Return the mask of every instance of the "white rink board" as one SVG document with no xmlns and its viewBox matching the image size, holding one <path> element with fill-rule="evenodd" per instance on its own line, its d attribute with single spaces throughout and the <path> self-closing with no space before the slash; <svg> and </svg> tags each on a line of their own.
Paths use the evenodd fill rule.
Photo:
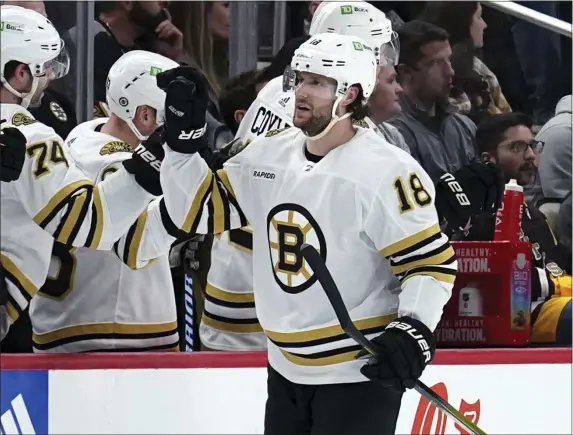
<svg viewBox="0 0 573 435">
<path fill-rule="evenodd" d="M 50 405 L 49 431 L 53 434 L 161 434 L 262 434 L 266 387 L 266 368 L 190 368 L 190 369 L 60 370 L 50 371 L 49 401 Z M 478 424 L 487 434 L 571 434 L 571 364 L 505 364 L 501 365 L 438 365 L 428 367 L 422 379 L 429 386 L 444 383 L 450 403 L 459 409 L 462 400 L 468 404 L 479 402 L 479 413 L 473 408 L 466 408 L 468 415 L 479 416 Z M 411 434 L 420 397 L 415 391 L 409 391 L 404 397 L 396 434 Z M 460 434 L 453 422 L 447 420 L 444 432 L 434 429 L 439 419 L 436 411 L 433 418 L 431 434 Z"/>
</svg>

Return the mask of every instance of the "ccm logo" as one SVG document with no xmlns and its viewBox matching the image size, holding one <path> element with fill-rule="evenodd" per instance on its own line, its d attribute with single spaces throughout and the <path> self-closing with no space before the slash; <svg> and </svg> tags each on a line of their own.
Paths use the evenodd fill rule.
<svg viewBox="0 0 573 435">
<path fill-rule="evenodd" d="M 275 178 L 275 174 L 271 172 L 269 172 L 254 170 L 253 175 L 254 178 L 261 178 L 269 180 L 274 180 Z"/>
<path fill-rule="evenodd" d="M 143 160 L 150 164 L 151 167 L 158 171 L 160 171 L 161 165 L 161 161 L 154 156 L 151 152 L 146 149 L 144 145 L 140 144 L 141 145 L 138 145 L 134 152 L 135 153 L 139 155 Z"/>
<path fill-rule="evenodd" d="M 469 199 L 463 191 L 461 185 L 457 182 L 455 178 L 452 174 L 447 173 L 440 177 L 443 181 L 445 181 L 449 188 L 454 193 L 456 198 L 461 206 L 471 206 Z"/>
<path fill-rule="evenodd" d="M 182 130 L 178 138 L 178 139 L 185 140 L 189 140 L 198 139 L 202 137 L 205 133 L 206 132 L 207 124 L 202 128 L 189 131 L 191 132 L 186 132 Z"/>
<path fill-rule="evenodd" d="M 432 359 L 430 348 L 427 342 L 424 338 L 422 334 L 418 333 L 416 329 L 410 325 L 402 322 L 394 321 L 389 324 L 386 328 L 387 329 L 395 328 L 403 331 L 410 335 L 414 340 L 416 340 L 423 353 L 425 359 L 425 363 L 428 363 Z"/>
</svg>

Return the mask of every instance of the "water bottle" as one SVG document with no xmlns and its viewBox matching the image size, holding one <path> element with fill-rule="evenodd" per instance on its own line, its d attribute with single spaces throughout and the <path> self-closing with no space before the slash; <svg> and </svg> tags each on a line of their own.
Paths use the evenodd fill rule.
<svg viewBox="0 0 573 435">
<path fill-rule="evenodd" d="M 523 193 L 523 187 L 519 185 L 515 179 L 511 179 L 505 186 L 504 194 L 501 207 L 497 210 L 496 217 L 494 237 L 494 241 L 506 241 L 515 242 L 520 241 L 522 216 L 523 209 L 522 207 L 524 198 Z"/>
</svg>

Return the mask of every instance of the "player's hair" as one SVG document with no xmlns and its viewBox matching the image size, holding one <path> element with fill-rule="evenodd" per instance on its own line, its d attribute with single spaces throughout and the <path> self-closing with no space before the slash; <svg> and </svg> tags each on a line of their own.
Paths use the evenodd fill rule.
<svg viewBox="0 0 573 435">
<path fill-rule="evenodd" d="M 426 45 L 433 42 L 441 42 L 449 40 L 449 35 L 444 29 L 426 22 L 417 20 L 413 20 L 402 25 L 397 32 L 399 36 L 400 46 L 400 63 L 410 66 L 415 66 L 423 56 L 421 49 Z"/>
<path fill-rule="evenodd" d="M 218 101 L 220 114 L 225 124 L 235 135 L 239 126 L 234 117 L 235 111 L 240 110 L 248 110 L 249 106 L 254 102 L 257 96 L 256 86 L 259 82 L 257 69 L 253 69 L 234 77 L 229 80 L 222 91 Z"/>
<path fill-rule="evenodd" d="M 470 29 L 474 14 L 478 8 L 478 1 L 472 1 L 453 2 L 447 1 L 433 1 L 427 3 L 425 9 L 416 19 L 430 23 L 443 29 L 448 33 L 451 46 L 464 41 L 471 41 Z"/>
<path fill-rule="evenodd" d="M 4 76 L 7 81 L 11 79 L 14 75 L 17 67 L 23 63 L 16 61 L 9 61 L 5 66 L 3 73 Z"/>
<path fill-rule="evenodd" d="M 520 126 L 524 126 L 531 129 L 533 123 L 531 118 L 527 115 L 517 112 L 510 112 L 491 116 L 487 118 L 479 124 L 476 131 L 475 140 L 476 147 L 480 154 L 486 152 L 495 152 L 499 144 L 503 141 L 506 131 L 513 127 Z"/>
<path fill-rule="evenodd" d="M 352 113 L 350 117 L 354 121 L 359 121 L 363 119 L 369 115 L 369 108 L 368 104 L 363 102 L 364 97 L 362 89 L 358 84 L 359 90 L 358 94 L 355 100 L 350 103 L 347 107 L 347 111 Z"/>
</svg>

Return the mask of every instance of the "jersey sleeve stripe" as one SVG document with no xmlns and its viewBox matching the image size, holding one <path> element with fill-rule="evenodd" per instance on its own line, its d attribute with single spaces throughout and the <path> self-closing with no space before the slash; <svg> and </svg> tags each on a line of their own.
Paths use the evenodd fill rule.
<svg viewBox="0 0 573 435">
<path fill-rule="evenodd" d="M 280 349 L 285 358 L 292 363 L 301 366 L 324 366 L 338 364 L 355 360 L 356 356 L 361 349 L 360 345 L 353 345 L 335 349 L 328 351 L 310 355 L 295 354 L 284 350 L 285 349 Z"/>
<path fill-rule="evenodd" d="M 255 300 L 254 299 L 254 295 L 252 292 L 246 293 L 234 293 L 223 290 L 212 285 L 211 283 L 207 282 L 206 289 L 205 288 L 206 297 L 209 297 L 215 299 L 220 302 L 230 304 L 229 306 L 240 308 L 236 305 L 245 305 L 244 308 L 250 307 L 254 307 Z"/>
<path fill-rule="evenodd" d="M 21 313 L 21 311 L 15 307 L 17 307 L 16 303 L 9 300 L 5 305 L 5 309 L 13 323 L 18 319 Z"/>
<path fill-rule="evenodd" d="M 216 171 L 217 178 L 218 177 L 219 178 L 225 187 L 228 192 L 234 197 L 235 197 L 235 193 L 234 192 L 227 173 L 226 173 L 225 169 L 220 169 Z"/>
<path fill-rule="evenodd" d="M 225 209 L 221 193 L 218 182 L 215 176 L 214 179 L 210 202 L 212 203 L 212 210 L 209 211 L 209 233 L 216 234 L 226 231 L 224 230 L 230 226 L 225 224 L 229 219 L 229 214 L 225 215 Z M 227 207 L 227 214 L 229 210 Z"/>
<path fill-rule="evenodd" d="M 11 280 L 16 287 L 18 287 L 24 298 L 29 301 L 38 293 L 38 289 L 25 275 L 7 255 L 1 253 L 0 258 L 4 271 L 5 277 Z"/>
<path fill-rule="evenodd" d="M 399 275 L 404 273 L 411 269 L 421 266 L 432 265 L 439 265 L 445 262 L 449 262 L 450 260 L 455 259 L 455 252 L 448 242 L 438 248 L 425 254 L 408 257 L 400 261 L 395 263 L 391 259 L 391 269 L 394 275 Z"/>
<path fill-rule="evenodd" d="M 71 245 L 74 239 L 77 235 L 80 229 L 81 225 L 85 218 L 92 198 L 92 191 L 90 190 L 75 196 L 74 197 L 64 217 L 63 217 L 57 230 L 53 235 L 56 241 L 66 245 Z"/>
<path fill-rule="evenodd" d="M 252 333 L 263 332 L 263 330 L 259 323 L 257 318 L 239 319 L 233 319 L 221 316 L 210 313 L 206 310 L 204 310 L 201 322 L 205 325 L 219 331 L 237 333 Z"/>
<path fill-rule="evenodd" d="M 103 233 L 103 229 L 104 223 L 103 224 L 104 211 L 101 197 L 101 193 L 98 186 L 96 185 L 93 190 L 92 218 L 90 233 L 91 236 L 93 229 L 93 238 L 87 242 L 86 241 L 86 246 L 92 248 L 97 248 L 100 244 Z"/>
<path fill-rule="evenodd" d="M 79 180 L 64 187 L 51 197 L 47 204 L 33 218 L 34 222 L 44 229 L 53 218 L 66 204 L 70 197 L 82 189 L 93 189 L 93 184 L 88 180 Z"/>
<path fill-rule="evenodd" d="M 165 204 L 165 199 L 161 197 L 160 201 L 159 206 L 161 221 L 164 227 L 168 234 L 177 239 L 182 239 L 188 235 L 181 230 L 180 230 L 172 220 L 169 214 Z"/>
<path fill-rule="evenodd" d="M 145 227 L 147 220 L 147 210 L 144 210 L 138 218 L 132 227 L 135 227 L 131 238 L 126 241 L 124 248 L 127 252 L 127 265 L 130 269 L 135 270 L 137 269 L 137 256 L 142 240 Z"/>
<path fill-rule="evenodd" d="M 215 174 L 208 170 L 206 175 L 199 187 L 183 224 L 182 230 L 187 233 L 193 232 L 192 229 L 198 225 L 201 217 L 201 212 L 208 197 L 212 190 L 212 182 Z"/>
<path fill-rule="evenodd" d="M 253 251 L 253 236 L 252 232 L 249 227 L 244 227 L 242 228 L 236 229 L 229 231 L 229 235 L 228 244 L 248 254 L 252 255 Z"/>
<path fill-rule="evenodd" d="M 432 241 L 441 237 L 441 231 L 438 224 L 435 224 L 430 227 L 416 233 L 392 244 L 384 248 L 380 252 L 384 257 L 399 256 L 407 255 L 408 251 L 413 250 L 418 250 L 420 247 L 432 242 Z"/>
</svg>

